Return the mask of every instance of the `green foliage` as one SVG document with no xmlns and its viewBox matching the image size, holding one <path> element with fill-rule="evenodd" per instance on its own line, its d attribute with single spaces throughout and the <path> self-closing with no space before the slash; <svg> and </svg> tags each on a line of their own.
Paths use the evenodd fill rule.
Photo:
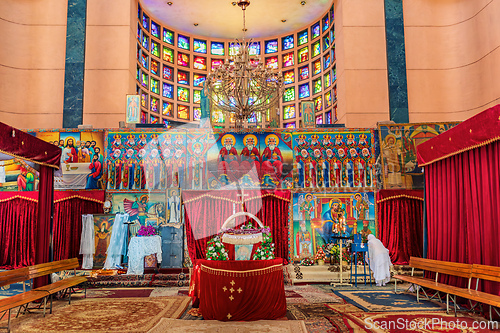
<svg viewBox="0 0 500 333">
<path fill-rule="evenodd" d="M 225 248 L 225 247 L 221 241 L 219 236 L 218 235 L 213 238 L 207 243 L 207 252 L 206 256 L 207 260 L 229 260 L 228 254 Z"/>
<path fill-rule="evenodd" d="M 260 246 L 258 247 L 253 256 L 253 260 L 267 260 L 274 259 L 275 257 L 274 252 L 275 248 L 275 244 L 271 242 L 273 241 L 271 236 L 270 233 L 263 233 L 262 236 L 263 236 L 263 240 Z"/>
</svg>

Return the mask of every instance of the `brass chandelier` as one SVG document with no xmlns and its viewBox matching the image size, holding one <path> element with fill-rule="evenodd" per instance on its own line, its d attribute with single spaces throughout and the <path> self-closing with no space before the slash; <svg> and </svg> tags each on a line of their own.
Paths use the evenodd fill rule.
<svg viewBox="0 0 500 333">
<path fill-rule="evenodd" d="M 284 80 L 281 72 L 266 68 L 263 62 L 256 56 L 251 55 L 252 38 L 247 42 L 245 38 L 246 27 L 245 22 L 245 9 L 250 5 L 250 0 L 241 0 L 236 2 L 243 12 L 243 41 L 236 40 L 230 44 L 230 49 L 237 49 L 237 52 L 207 75 L 205 86 L 205 93 L 212 103 L 212 109 L 221 110 L 229 116 L 234 118 L 237 127 L 242 127 L 243 121 L 255 117 L 257 121 L 261 118 L 263 124 L 267 111 L 271 112 L 278 107 L 279 99 L 282 93 Z"/>
</svg>

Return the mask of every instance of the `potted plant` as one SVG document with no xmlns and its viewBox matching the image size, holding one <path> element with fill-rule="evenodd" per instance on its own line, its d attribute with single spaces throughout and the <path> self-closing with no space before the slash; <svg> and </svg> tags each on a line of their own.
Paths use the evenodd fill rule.
<svg viewBox="0 0 500 333">
<path fill-rule="evenodd" d="M 324 262 L 326 258 L 326 255 L 323 249 L 323 248 L 319 247 L 317 251 L 315 257 L 315 259 L 318 263 L 318 265 L 324 265 Z"/>
</svg>

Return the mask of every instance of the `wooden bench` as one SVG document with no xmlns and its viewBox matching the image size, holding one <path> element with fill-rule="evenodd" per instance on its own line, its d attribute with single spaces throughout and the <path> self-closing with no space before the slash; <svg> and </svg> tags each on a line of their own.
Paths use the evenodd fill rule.
<svg viewBox="0 0 500 333">
<path fill-rule="evenodd" d="M 393 276 L 395 280 L 395 291 L 397 291 L 397 280 L 401 280 L 407 282 L 416 287 L 417 303 L 420 299 L 420 292 L 421 290 L 429 301 L 437 296 L 441 302 L 440 293 L 446 293 L 446 300 L 447 312 L 449 312 L 449 298 L 451 298 L 454 304 L 455 314 L 457 309 L 456 298 L 457 295 L 469 290 L 471 281 L 472 264 L 467 264 L 427 259 L 414 257 L 410 257 L 410 266 L 412 269 L 412 276 L 400 275 Z M 460 277 L 468 279 L 468 285 L 464 288 L 457 287 L 438 282 L 439 274 Z M 434 272 L 436 275 L 434 279 L 413 276 L 415 267 L 417 269 L 421 269 L 427 272 Z M 427 288 L 436 291 L 436 293 L 429 297 L 423 288 Z"/>
<path fill-rule="evenodd" d="M 14 283 L 23 282 L 23 293 L 2 299 L 0 299 L 0 313 L 4 312 L 0 318 L 1 320 L 8 311 L 8 326 L 0 328 L 7 328 L 7 331 L 10 332 L 10 327 L 11 311 L 13 308 L 20 307 L 17 316 L 21 311 L 21 309 L 28 310 L 29 303 L 43 299 L 44 306 L 43 311 L 45 317 L 47 299 L 50 297 L 50 313 L 52 313 L 52 296 L 57 292 L 71 289 L 87 280 L 87 278 L 82 276 L 76 276 L 76 269 L 79 265 L 77 258 L 63 260 L 40 264 L 18 269 L 2 272 L 0 272 L 0 286 L 8 285 Z M 61 280 L 29 291 L 25 291 L 25 282 L 29 281 L 31 286 L 31 280 L 40 277 L 65 270 L 70 270 L 73 268 L 75 276 Z M 69 293 L 69 304 L 71 301 L 71 290 Z"/>
</svg>

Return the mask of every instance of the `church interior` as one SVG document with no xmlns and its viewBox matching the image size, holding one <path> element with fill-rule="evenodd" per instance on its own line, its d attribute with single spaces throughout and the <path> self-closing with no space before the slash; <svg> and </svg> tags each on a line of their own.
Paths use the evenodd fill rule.
<svg viewBox="0 0 500 333">
<path fill-rule="evenodd" d="M 500 332 L 500 84 L 500 30 L 493 28 L 500 17 L 500 0 L 240 0 L 236 1 L 154 0 L 5 0 L 0 2 L 0 205 L 0 330 L 11 332 L 181 332 L 196 330 L 211 332 Z"/>
</svg>

